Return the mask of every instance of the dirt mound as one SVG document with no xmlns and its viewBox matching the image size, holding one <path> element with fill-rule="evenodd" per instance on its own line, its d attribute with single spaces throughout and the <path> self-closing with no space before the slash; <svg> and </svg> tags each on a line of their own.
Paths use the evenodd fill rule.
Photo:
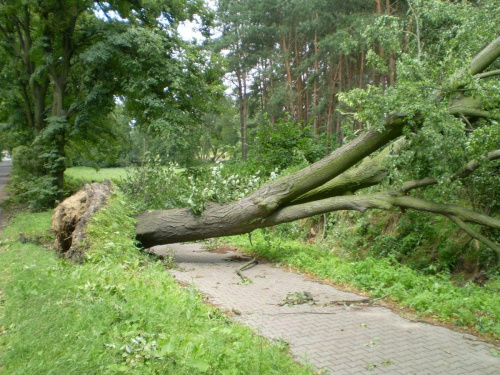
<svg viewBox="0 0 500 375">
<path fill-rule="evenodd" d="M 98 183 L 88 184 L 75 194 L 65 200 L 56 207 L 52 216 L 52 230 L 55 235 L 55 240 L 54 245 L 57 252 L 62 256 L 77 262 L 80 262 L 84 253 L 88 246 L 86 242 L 86 233 L 87 223 L 90 217 L 98 211 L 106 202 L 107 198 L 112 191 L 112 186 L 110 180 L 105 180 L 102 184 Z"/>
</svg>

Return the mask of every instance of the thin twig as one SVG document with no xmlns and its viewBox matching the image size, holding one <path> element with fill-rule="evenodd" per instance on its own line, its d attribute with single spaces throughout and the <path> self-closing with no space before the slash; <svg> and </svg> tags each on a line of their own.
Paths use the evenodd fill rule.
<svg viewBox="0 0 500 375">
<path fill-rule="evenodd" d="M 242 271 L 246 270 L 253 267 L 258 264 L 256 257 L 254 257 L 249 261 L 241 266 L 236 270 L 236 273 L 239 275 L 243 282 L 250 280 L 250 279 L 242 274 Z"/>
<path fill-rule="evenodd" d="M 390 295 L 388 294 L 385 295 L 380 297 L 374 298 L 367 298 L 359 300 L 345 300 L 328 302 L 323 304 L 325 306 L 337 305 L 354 304 L 372 304 L 377 301 L 386 298 Z"/>
<path fill-rule="evenodd" d="M 415 18 L 416 24 L 416 30 L 417 36 L 416 34 L 418 53 L 418 60 L 422 59 L 421 58 L 421 50 L 420 31 L 420 22 L 417 14 L 412 5 L 410 0 L 408 0 L 408 4 L 411 11 Z"/>
</svg>

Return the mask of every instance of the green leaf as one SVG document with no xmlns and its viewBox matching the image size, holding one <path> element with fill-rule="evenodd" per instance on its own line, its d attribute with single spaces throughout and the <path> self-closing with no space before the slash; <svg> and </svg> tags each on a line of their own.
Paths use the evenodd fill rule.
<svg viewBox="0 0 500 375">
<path fill-rule="evenodd" d="M 155 354 L 156 357 L 161 358 L 162 358 L 173 353 L 174 353 L 175 349 L 174 344 L 171 342 L 170 342 L 162 346 L 161 350 L 157 351 Z"/>
<path fill-rule="evenodd" d="M 207 372 L 210 367 L 209 363 L 203 360 L 198 359 L 194 359 L 187 362 L 189 366 L 190 366 L 194 368 L 201 372 Z"/>
</svg>

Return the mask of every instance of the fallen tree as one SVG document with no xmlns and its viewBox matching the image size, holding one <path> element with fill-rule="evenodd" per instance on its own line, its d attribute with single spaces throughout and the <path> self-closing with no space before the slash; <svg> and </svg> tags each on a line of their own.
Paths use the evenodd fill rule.
<svg viewBox="0 0 500 375">
<path fill-rule="evenodd" d="M 500 257 L 500 246 L 485 237 L 466 224 L 467 222 L 500 229 L 500 220 L 459 206 L 437 203 L 409 196 L 411 190 L 437 184 L 436 178 L 409 181 L 400 188 L 369 194 L 353 194 L 358 190 L 381 183 L 387 175 L 384 159 L 400 150 L 406 141 L 403 132 L 405 128 L 413 132 L 418 132 L 424 120 L 422 114 L 415 112 L 411 114 L 396 113 L 386 116 L 383 129 L 370 129 L 323 159 L 297 172 L 269 182 L 248 196 L 236 202 L 224 205 L 213 203 L 207 204 L 205 211 L 199 216 L 193 214 L 190 209 L 157 210 L 139 215 L 136 230 L 137 238 L 144 247 L 246 233 L 253 230 L 337 210 L 347 210 L 390 209 L 395 207 L 424 211 L 446 216 L 469 234 L 489 247 Z M 477 99 L 464 96 L 458 83 L 455 97 L 449 101 L 448 112 L 469 124 L 480 118 L 489 118 L 490 114 Z M 471 62 L 469 71 L 477 80 L 496 75 L 496 71 L 486 72 L 487 68 L 500 56 L 500 36 L 482 50 Z M 478 168 L 479 160 L 473 160 L 449 178 L 453 180 L 465 178 Z M 496 150 L 485 155 L 483 160 L 492 161 L 500 158 L 500 151 Z M 441 100 L 442 93 L 436 90 L 436 100 Z M 456 77 L 450 77 L 450 82 L 459 81 Z M 369 156 L 382 149 L 376 156 Z"/>
</svg>

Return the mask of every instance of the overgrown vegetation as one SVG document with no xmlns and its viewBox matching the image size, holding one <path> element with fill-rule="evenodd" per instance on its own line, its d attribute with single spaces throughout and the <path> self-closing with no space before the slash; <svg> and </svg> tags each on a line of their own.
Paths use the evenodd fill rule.
<svg viewBox="0 0 500 375">
<path fill-rule="evenodd" d="M 72 374 L 158 374 L 162 373 L 187 374 L 313 374 L 310 370 L 294 364 L 285 345 L 274 344 L 255 335 L 248 329 L 231 322 L 215 308 L 203 304 L 201 294 L 190 288 L 180 288 L 165 271 L 163 263 L 140 254 L 134 243 L 133 220 L 130 216 L 130 205 L 121 193 L 112 196 L 111 203 L 97 214 L 89 230 L 90 247 L 85 264 L 77 265 L 60 260 L 48 248 L 51 238 L 46 234 L 50 224 L 50 212 L 35 214 L 22 213 L 13 218 L 2 235 L 0 257 L 0 371 L 11 374 L 41 374 L 49 373 Z"/>
<path fill-rule="evenodd" d="M 12 193 L 12 199 L 17 202 L 26 202 L 31 210 L 36 211 L 42 211 L 52 207 L 54 202 L 57 198 L 59 191 L 55 186 L 53 175 L 47 174 L 44 165 L 45 160 L 41 154 L 42 150 L 39 146 L 31 148 L 24 146 L 19 146 L 13 150 L 13 160 L 11 174 L 12 181 L 9 187 Z"/>
<path fill-rule="evenodd" d="M 241 198 L 261 185 L 263 181 L 276 176 L 277 169 L 269 174 L 262 170 L 254 170 L 254 168 L 246 168 L 240 164 L 231 163 L 189 168 L 180 170 L 173 164 L 164 164 L 159 156 L 147 155 L 142 165 L 132 169 L 125 179 L 119 183 L 125 193 L 134 198 L 133 202 L 136 212 L 152 209 L 169 209 L 177 207 L 190 207 L 194 214 L 200 214 L 204 211 L 206 202 L 227 203 Z"/>
</svg>

